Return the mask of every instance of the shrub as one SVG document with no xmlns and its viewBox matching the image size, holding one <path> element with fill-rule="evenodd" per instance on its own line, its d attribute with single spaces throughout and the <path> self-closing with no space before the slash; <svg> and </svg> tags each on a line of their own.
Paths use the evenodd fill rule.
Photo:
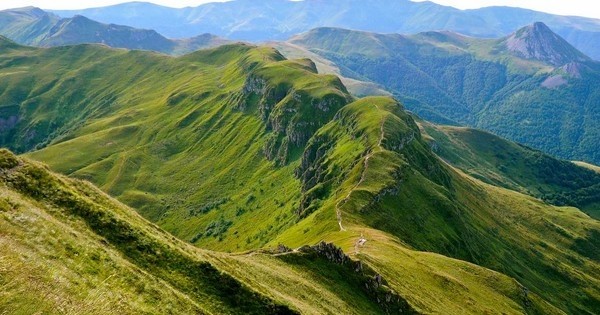
<svg viewBox="0 0 600 315">
<path fill-rule="evenodd" d="M 19 162 L 16 156 L 9 151 L 5 149 L 0 149 L 0 169 L 11 169 L 17 166 L 18 166 Z"/>
</svg>

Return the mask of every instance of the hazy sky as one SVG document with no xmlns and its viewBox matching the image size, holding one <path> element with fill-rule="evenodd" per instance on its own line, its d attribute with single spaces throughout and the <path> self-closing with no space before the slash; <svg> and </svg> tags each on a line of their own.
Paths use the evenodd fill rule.
<svg viewBox="0 0 600 315">
<path fill-rule="evenodd" d="M 455 7 L 462 9 L 467 9 L 484 7 L 489 6 L 507 6 L 527 8 L 539 11 L 562 15 L 571 15 L 591 17 L 600 19 L 600 2 L 596 0 L 433 0 L 432 2 Z M 420 0 L 412 0 L 416 1 Z"/>
<path fill-rule="evenodd" d="M 452 6 L 463 9 L 485 7 L 483 6 L 500 5 L 511 6 L 527 8 L 556 14 L 567 15 L 575 15 L 600 18 L 600 3 L 596 0 L 433 0 L 437 3 Z M 125 2 L 127 0 L 80 0 L 76 1 L 70 0 L 0 0 L 0 9 L 20 7 L 31 5 L 47 9 L 75 9 L 102 6 Z M 151 2 L 167 6 L 173 7 L 196 6 L 203 3 L 220 1 L 218 0 L 150 0 L 146 2 Z"/>
</svg>

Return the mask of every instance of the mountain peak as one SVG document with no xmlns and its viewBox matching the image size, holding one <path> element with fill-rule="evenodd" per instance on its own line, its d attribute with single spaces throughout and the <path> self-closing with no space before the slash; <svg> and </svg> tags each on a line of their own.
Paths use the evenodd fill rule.
<svg viewBox="0 0 600 315">
<path fill-rule="evenodd" d="M 7 12 L 15 14 L 19 14 L 26 15 L 31 17 L 38 18 L 42 17 L 49 14 L 47 12 L 37 7 L 32 6 L 29 6 L 25 7 L 17 8 L 4 10 L 1 12 Z"/>
<path fill-rule="evenodd" d="M 74 15 L 72 18 L 68 19 L 71 23 L 82 24 L 82 25 L 89 24 L 101 24 L 101 23 L 90 19 L 82 15 Z"/>
<path fill-rule="evenodd" d="M 501 40 L 501 45 L 504 49 L 521 58 L 538 60 L 556 66 L 560 66 L 572 62 L 589 60 L 589 58 L 572 46 L 561 37 L 555 33 L 545 24 L 541 22 L 535 22 L 534 24 L 526 26 Z"/>
</svg>

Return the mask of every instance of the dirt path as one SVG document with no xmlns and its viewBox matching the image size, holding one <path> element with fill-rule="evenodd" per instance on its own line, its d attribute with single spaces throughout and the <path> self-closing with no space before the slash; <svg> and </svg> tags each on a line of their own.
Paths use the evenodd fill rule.
<svg viewBox="0 0 600 315">
<path fill-rule="evenodd" d="M 352 192 L 364 182 L 368 169 L 369 160 L 376 152 L 385 150 L 382 146 L 382 142 L 385 137 L 384 128 L 385 118 L 381 120 L 380 129 L 380 136 L 377 145 L 377 151 L 372 149 L 367 155 L 364 160 L 363 164 L 363 168 L 360 179 L 356 185 L 348 192 L 344 198 L 337 203 L 335 207 L 336 209 L 336 215 L 339 226 L 341 231 L 347 231 L 343 226 L 342 221 L 341 208 L 349 199 Z M 380 111 L 379 105 L 374 106 Z"/>
</svg>

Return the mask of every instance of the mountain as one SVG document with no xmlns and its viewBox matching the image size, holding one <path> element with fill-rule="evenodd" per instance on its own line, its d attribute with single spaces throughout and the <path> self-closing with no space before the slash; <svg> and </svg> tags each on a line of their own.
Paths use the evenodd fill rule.
<svg viewBox="0 0 600 315">
<path fill-rule="evenodd" d="M 484 38 L 493 38 L 507 35 L 517 28 L 540 21 L 548 25 L 581 51 L 595 59 L 600 59 L 600 49 L 597 44 L 600 40 L 600 20 L 593 19 L 553 15 L 519 8 L 501 7 L 491 7 L 474 10 L 461 10 L 428 2 L 414 2 L 407 0 L 370 0 L 366 1 L 350 0 L 333 0 L 329 1 L 313 0 L 298 1 L 278 0 L 258 1 L 236 0 L 219 3 L 209 3 L 195 7 L 177 9 L 141 2 L 133 2 L 104 7 L 66 11 L 52 11 L 60 16 L 67 17 L 82 15 L 106 23 L 114 23 L 156 30 L 160 33 L 175 38 L 183 38 L 206 32 L 230 39 L 250 41 L 284 40 L 296 34 L 320 27 L 334 27 L 382 33 L 414 33 L 435 30 L 447 30 Z"/>
<path fill-rule="evenodd" d="M 599 222 L 574 207 L 555 206 L 521 192 L 487 184 L 439 157 L 431 138 L 397 100 L 387 97 L 353 98 L 337 76 L 317 74 L 315 63 L 307 59 L 289 60 L 273 48 L 236 44 L 195 52 L 178 58 L 142 51 L 117 50 L 92 44 L 41 49 L 20 46 L 3 39 L 0 55 L 0 93 L 1 114 L 0 143 L 73 178 L 87 179 L 161 228 L 157 228 L 113 200 L 113 206 L 83 207 L 91 202 L 105 204 L 105 194 L 80 191 L 68 184 L 80 181 L 64 178 L 65 186 L 43 184 L 55 177 L 44 167 L 22 167 L 28 163 L 5 152 L 0 175 L 11 198 L 31 203 L 65 223 L 56 229 L 42 220 L 27 220 L 31 206 L 18 207 L 0 218 L 10 218 L 10 240 L 30 246 L 0 247 L 15 262 L 26 249 L 43 264 L 57 256 L 61 274 L 95 265 L 80 253 L 81 261 L 69 263 L 69 255 L 43 256 L 81 239 L 63 226 L 87 233 L 97 245 L 110 247 L 149 277 L 155 276 L 174 287 L 176 297 L 193 299 L 183 306 L 203 308 L 212 313 L 264 312 L 264 308 L 305 313 L 422 313 L 477 314 L 493 312 L 546 314 L 593 313 L 600 307 Z M 17 279 L 0 308 L 21 309 L 47 297 L 44 285 L 25 302 L 18 299 L 27 286 Z M 551 186 L 546 182 L 520 182 L 511 168 L 501 175 L 523 187 Z M 85 275 L 92 283 L 103 282 L 112 272 L 102 268 L 101 276 Z M 590 178 L 581 186 L 598 184 L 594 173 L 572 166 Z M 204 260 L 226 277 L 205 281 L 216 274 L 212 268 L 196 268 Z M 558 183 L 584 176 L 556 173 Z M 148 286 L 149 304 L 163 299 Z M 194 249 L 159 229 L 204 249 Z M 56 243 L 46 242 L 51 233 L 61 233 Z M 78 286 L 82 294 L 100 294 Z M 40 233 L 23 223 L 37 224 Z"/>
<path fill-rule="evenodd" d="M 595 145 L 600 139 L 600 131 L 595 123 L 600 117 L 597 106 L 600 77 L 600 63 L 593 61 L 575 49 L 541 23 L 537 23 L 519 30 L 501 39 L 479 39 L 451 32 L 427 32 L 409 36 L 396 34 L 379 34 L 330 28 L 319 28 L 292 38 L 289 43 L 314 53 L 336 65 L 346 77 L 376 83 L 405 101 L 408 108 L 424 118 L 444 124 L 461 124 L 486 129 L 494 133 L 565 159 L 587 161 L 596 164 L 600 163 L 600 152 Z"/>
<path fill-rule="evenodd" d="M 340 309 L 349 314 L 368 313 L 384 313 L 383 305 L 394 311 L 395 302 L 378 303 L 376 293 L 362 288 L 376 275 L 372 270 L 365 269 L 357 272 L 344 265 L 328 261 L 324 255 L 335 248 L 326 246 L 305 249 L 294 253 L 278 253 L 256 252 L 244 255 L 234 255 L 201 250 L 177 239 L 142 218 L 133 210 L 112 199 L 87 182 L 71 179 L 49 172 L 44 165 L 19 158 L 5 150 L 0 150 L 0 225 L 2 232 L 0 252 L 2 265 L 0 272 L 0 311 L 13 314 L 37 312 L 48 314 L 78 313 L 93 314 L 121 313 L 128 314 L 146 313 L 151 314 L 179 313 L 194 314 L 282 314 L 313 313 L 317 310 L 333 314 Z M 378 285 L 379 293 L 392 296 L 387 285 Z M 413 310 L 404 303 L 402 311 L 408 313 Z M 256 277 L 260 277 L 260 284 L 255 283 Z M 350 306 L 346 301 L 354 301 Z"/>
<path fill-rule="evenodd" d="M 210 34 L 204 34 L 187 39 L 177 40 L 168 39 L 152 30 L 138 29 L 126 26 L 111 24 L 103 24 L 79 15 L 69 18 L 62 19 L 55 15 L 33 7 L 0 11 L 0 34 L 22 44 L 44 47 L 90 43 L 96 43 L 118 48 L 149 50 L 172 54 L 181 54 L 202 48 L 213 47 L 226 43 L 227 41 Z"/>
<path fill-rule="evenodd" d="M 533 59 L 555 66 L 561 66 L 569 63 L 589 61 L 589 58 L 580 52 L 559 36 L 551 31 L 544 23 L 538 22 L 520 29 L 503 40 L 499 45 L 507 51 L 523 59 Z"/>
<path fill-rule="evenodd" d="M 60 19 L 58 16 L 47 13 L 39 8 L 29 7 L 24 8 L 0 11 L 0 24 L 1 34 L 15 41 L 26 44 L 40 41 Z"/>
<path fill-rule="evenodd" d="M 157 313 L 177 311 L 192 313 L 224 312 L 277 313 L 293 313 L 289 308 L 251 290 L 239 281 L 217 269 L 203 258 L 205 254 L 171 237 L 143 219 L 132 210 L 118 203 L 85 182 L 68 179 L 49 172 L 44 166 L 17 158 L 5 149 L 0 154 L 0 195 L 0 225 L 3 229 L 2 252 L 3 267 L 0 271 L 2 289 L 0 307 L 5 312 L 16 313 L 39 312 L 50 314 L 68 312 L 80 313 L 133 312 L 142 311 Z"/>
<path fill-rule="evenodd" d="M 347 77 L 342 74 L 342 70 L 336 64 L 329 60 L 300 46 L 287 42 L 269 42 L 264 44 L 278 50 L 287 58 L 292 59 L 307 58 L 313 61 L 317 70 L 319 73 L 332 74 L 338 76 L 351 94 L 358 97 L 367 96 L 391 96 L 392 94 L 376 83 Z"/>
</svg>

